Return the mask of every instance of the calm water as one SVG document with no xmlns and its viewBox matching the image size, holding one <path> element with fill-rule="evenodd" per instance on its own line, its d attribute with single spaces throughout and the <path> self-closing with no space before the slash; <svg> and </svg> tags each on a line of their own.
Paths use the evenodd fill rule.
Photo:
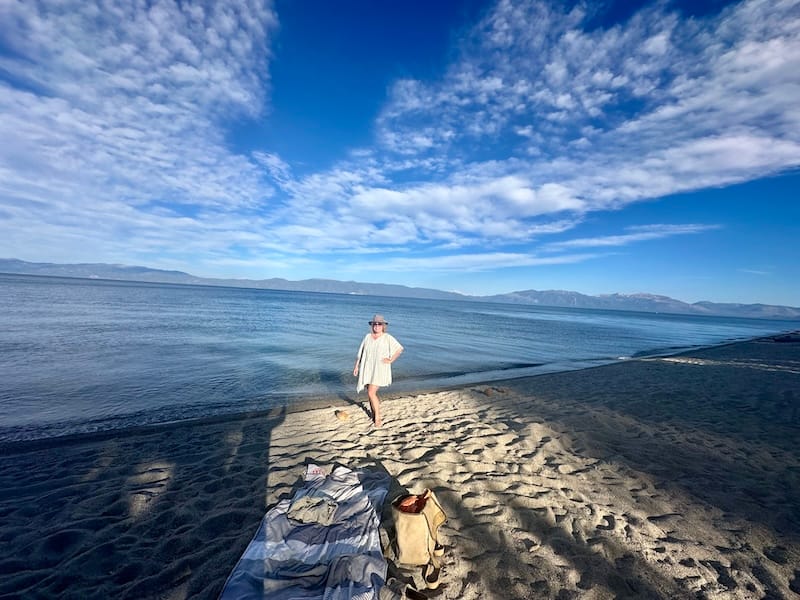
<svg viewBox="0 0 800 600">
<path fill-rule="evenodd" d="M 385 392 L 424 390 L 597 365 L 640 355 L 672 353 L 684 349 L 797 329 L 798 322 L 548 308 L 477 302 L 444 301 L 103 281 L 10 275 L 0 275 L 0 441 L 20 440 L 264 409 L 317 397 L 355 398 L 355 378 L 351 377 L 355 353 L 372 314 L 381 311 L 390 322 L 389 331 L 404 344 L 406 351 L 394 366 L 395 384 Z"/>
</svg>

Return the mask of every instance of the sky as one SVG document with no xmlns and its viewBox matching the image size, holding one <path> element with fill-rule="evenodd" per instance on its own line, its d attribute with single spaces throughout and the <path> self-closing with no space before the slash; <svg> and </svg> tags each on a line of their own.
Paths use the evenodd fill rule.
<svg viewBox="0 0 800 600">
<path fill-rule="evenodd" d="M 403 284 L 483 296 L 523 290 L 570 290 L 586 294 L 653 293 L 682 300 L 800 305 L 800 0 L 606 1 L 475 0 L 379 2 L 368 0 L 301 0 L 201 2 L 170 0 L 0 0 L 0 257 L 53 263 L 114 263 L 180 270 L 202 277 L 317 279 Z"/>
</svg>

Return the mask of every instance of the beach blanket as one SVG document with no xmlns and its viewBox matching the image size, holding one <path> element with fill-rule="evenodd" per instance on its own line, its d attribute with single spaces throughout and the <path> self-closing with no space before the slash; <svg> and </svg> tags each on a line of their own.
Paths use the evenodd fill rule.
<svg viewBox="0 0 800 600">
<path fill-rule="evenodd" d="M 342 466 L 335 467 L 329 476 L 318 465 L 308 465 L 303 486 L 291 499 L 283 500 L 266 513 L 256 533 L 229 577 L 220 596 L 221 600 L 261 599 L 278 600 L 376 600 L 385 582 L 387 565 L 381 549 L 379 530 L 382 505 L 389 488 L 390 478 L 388 474 L 369 470 L 354 471 Z"/>
</svg>

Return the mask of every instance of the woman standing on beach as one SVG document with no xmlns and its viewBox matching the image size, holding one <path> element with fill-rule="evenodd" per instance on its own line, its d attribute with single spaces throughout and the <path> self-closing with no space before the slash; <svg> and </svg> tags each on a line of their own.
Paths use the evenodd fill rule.
<svg viewBox="0 0 800 600">
<path fill-rule="evenodd" d="M 382 315 L 376 313 L 369 323 L 371 327 L 370 333 L 366 334 L 359 348 L 353 371 L 353 375 L 358 377 L 357 393 L 366 387 L 373 417 L 374 425 L 379 428 L 382 424 L 380 409 L 380 401 L 377 394 L 380 387 L 390 385 L 392 381 L 391 365 L 403 351 L 403 346 L 390 334 L 385 331 L 388 324 Z"/>
</svg>

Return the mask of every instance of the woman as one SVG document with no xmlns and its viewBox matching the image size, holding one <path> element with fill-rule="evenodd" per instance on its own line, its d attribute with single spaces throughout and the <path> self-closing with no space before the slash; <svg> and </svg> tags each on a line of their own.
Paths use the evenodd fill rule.
<svg viewBox="0 0 800 600">
<path fill-rule="evenodd" d="M 382 315 L 376 313 L 370 322 L 371 330 L 364 338 L 360 346 L 353 371 L 353 375 L 358 377 L 357 393 L 366 387 L 375 427 L 381 427 L 382 423 L 380 408 L 380 401 L 377 394 L 380 387 L 390 385 L 392 381 L 391 365 L 403 351 L 403 346 L 390 334 L 386 332 L 387 323 Z"/>
</svg>

